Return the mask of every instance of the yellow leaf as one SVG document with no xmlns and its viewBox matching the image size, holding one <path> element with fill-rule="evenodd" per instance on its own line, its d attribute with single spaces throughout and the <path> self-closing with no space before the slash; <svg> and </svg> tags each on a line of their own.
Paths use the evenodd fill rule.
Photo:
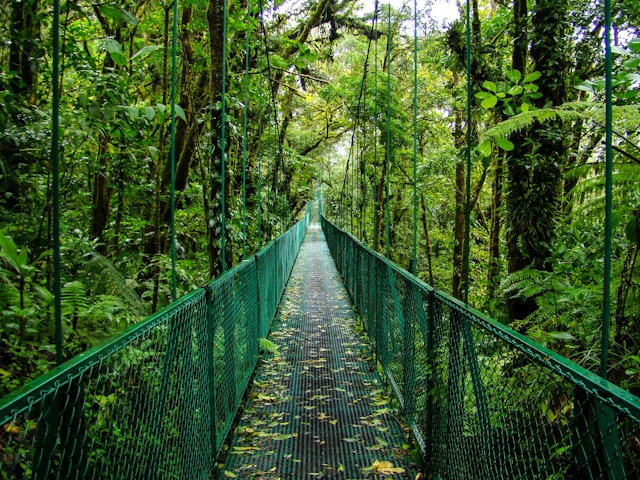
<svg viewBox="0 0 640 480">
<path fill-rule="evenodd" d="M 224 473 L 225 477 L 230 478 L 237 478 L 237 475 L 232 472 L 225 470 Z"/>
<path fill-rule="evenodd" d="M 402 468 L 398 467 L 394 467 L 392 463 L 388 461 L 381 461 L 375 460 L 371 467 L 373 472 L 385 475 L 388 475 L 396 473 L 403 473 L 406 471 Z"/>
<path fill-rule="evenodd" d="M 3 430 L 8 433 L 14 435 L 16 435 L 20 433 L 20 429 L 18 426 L 11 424 L 8 423 L 3 426 Z"/>
<path fill-rule="evenodd" d="M 259 450 L 259 448 L 258 447 L 250 446 L 242 447 L 238 446 L 234 446 L 233 449 L 240 452 L 249 451 Z"/>
</svg>

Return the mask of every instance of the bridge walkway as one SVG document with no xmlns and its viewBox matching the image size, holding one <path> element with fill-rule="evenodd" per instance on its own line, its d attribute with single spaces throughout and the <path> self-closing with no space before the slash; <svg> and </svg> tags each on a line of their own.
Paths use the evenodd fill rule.
<svg viewBox="0 0 640 480">
<path fill-rule="evenodd" d="M 356 321 L 351 302 L 335 266 L 319 224 L 315 223 L 309 227 L 284 294 L 279 313 L 265 347 L 269 351 L 262 360 L 251 388 L 248 401 L 232 441 L 221 478 L 299 479 L 312 478 L 352 479 L 378 478 L 415 478 L 418 470 L 409 453 L 404 432 L 395 415 L 394 403 L 384 390 L 371 357 L 371 352 Z"/>
</svg>

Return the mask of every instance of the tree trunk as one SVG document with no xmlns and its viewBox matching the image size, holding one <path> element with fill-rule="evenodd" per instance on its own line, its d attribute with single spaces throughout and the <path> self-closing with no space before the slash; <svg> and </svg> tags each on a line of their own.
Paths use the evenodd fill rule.
<svg viewBox="0 0 640 480">
<path fill-rule="evenodd" d="M 491 223 L 489 253 L 489 267 L 487 279 L 487 290 L 488 302 L 494 299 L 499 282 L 500 264 L 500 238 L 501 222 L 500 213 L 502 205 L 502 186 L 504 173 L 503 154 L 498 154 L 495 163 L 494 179 L 492 185 L 492 194 Z M 513 0 L 513 47 L 511 68 L 520 72 L 524 78 L 526 72 L 526 64 L 528 52 L 528 11 L 527 0 Z M 509 264 L 508 269 L 509 273 L 513 272 L 512 268 L 520 268 L 516 265 L 521 263 L 518 259 L 517 239 L 508 232 L 507 239 Z M 511 173 L 512 158 L 516 158 L 526 137 L 520 131 L 511 135 L 511 140 L 515 146 L 514 151 L 507 156 L 507 165 L 509 173 Z M 519 171 L 517 167 L 513 177 L 518 177 L 526 172 Z M 508 309 L 515 300 L 508 297 L 507 302 Z M 503 112 L 501 120 L 506 120 L 507 116 Z M 511 198 L 508 193 L 508 205 Z M 512 257 L 517 261 L 511 262 Z"/>
<path fill-rule="evenodd" d="M 376 241 L 373 249 L 378 252 L 382 251 L 383 241 L 384 243 L 385 207 L 385 194 L 386 176 L 387 166 L 386 162 L 382 162 L 382 170 L 376 193 L 376 202 L 375 223 L 375 237 Z"/>
<path fill-rule="evenodd" d="M 97 158 L 98 170 L 93 176 L 93 188 L 92 221 L 90 231 L 91 238 L 97 238 L 99 242 L 97 250 L 101 255 L 106 255 L 107 251 L 107 246 L 105 236 L 105 231 L 108 225 L 110 209 L 111 191 L 109 187 L 108 166 L 108 153 L 107 153 L 110 137 L 108 133 L 104 132 L 100 136 Z"/>
<path fill-rule="evenodd" d="M 525 136 L 517 136 L 512 140 L 515 146 L 512 155 L 508 158 L 507 221 L 508 272 L 512 273 L 527 267 L 548 270 L 552 268 L 549 259 L 557 222 L 562 184 L 562 166 L 566 164 L 566 155 L 561 121 L 553 121 L 543 124 L 535 123 Z M 564 72 L 567 62 L 568 12 L 566 0 L 537 0 L 534 5 L 530 40 L 532 57 L 535 68 L 543 74 L 537 83 L 543 97 L 535 102 L 537 107 L 561 105 L 565 99 Z M 521 299 L 508 297 L 507 310 L 509 321 L 523 320 L 537 308 L 534 298 Z M 513 63 L 524 63 L 523 58 L 517 57 Z M 514 49 L 514 55 L 522 55 L 521 49 Z M 515 10 L 522 15 L 522 9 Z"/>
<path fill-rule="evenodd" d="M 24 97 L 29 104 L 34 104 L 37 82 L 39 52 L 40 48 L 40 22 L 38 18 L 39 6 L 39 0 L 29 0 L 23 1 L 11 0 L 10 34 L 9 69 L 17 73 L 10 83 L 13 93 Z"/>
<path fill-rule="evenodd" d="M 434 280 L 431 249 L 430 234 L 428 226 L 427 217 L 427 213 L 425 197 L 421 196 L 422 219 L 423 229 L 425 237 L 425 247 L 427 260 L 428 274 L 428 281 L 429 285 L 434 286 Z"/>
<path fill-rule="evenodd" d="M 494 176 L 492 184 L 491 224 L 490 229 L 489 252 L 487 279 L 487 305 L 494 299 L 499 282 L 500 266 L 500 242 L 501 220 L 502 191 L 503 175 L 503 154 L 498 154 L 495 160 L 494 171 Z"/>
<path fill-rule="evenodd" d="M 455 171 L 455 210 L 454 233 L 453 267 L 452 286 L 452 295 L 456 298 L 463 299 L 463 284 L 462 280 L 464 273 L 464 246 L 465 240 L 464 236 L 465 228 L 465 170 L 463 161 L 457 161 Z"/>
<path fill-rule="evenodd" d="M 221 108 L 223 75 L 222 76 L 223 55 L 225 55 L 223 37 L 223 23 L 224 19 L 223 0 L 210 0 L 208 5 L 207 16 L 210 38 L 210 55 L 211 59 L 210 72 L 211 81 L 210 86 L 210 103 L 213 107 L 212 114 L 210 189 L 209 201 L 211 207 L 207 229 L 208 239 L 208 250 L 210 274 L 211 278 L 215 278 L 223 272 L 222 256 L 222 235 L 226 232 L 222 232 L 222 215 L 226 214 L 222 208 L 222 196 L 227 194 L 222 190 L 222 176 L 221 172 L 223 152 L 221 148 L 222 135 L 222 112 Z M 226 261 L 230 260 L 226 249 L 225 254 Z"/>
</svg>

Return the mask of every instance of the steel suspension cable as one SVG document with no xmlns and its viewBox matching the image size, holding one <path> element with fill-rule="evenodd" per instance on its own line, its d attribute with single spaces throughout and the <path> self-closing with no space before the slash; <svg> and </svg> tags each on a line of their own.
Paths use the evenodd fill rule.
<svg viewBox="0 0 640 480">
<path fill-rule="evenodd" d="M 172 71 L 171 86 L 171 113 L 170 136 L 170 169 L 171 173 L 170 200 L 170 232 L 171 254 L 172 286 L 172 297 L 173 301 L 177 301 L 177 280 L 176 265 L 177 261 L 176 248 L 175 215 L 175 174 L 176 164 L 175 160 L 176 156 L 176 102 L 177 80 L 177 45 L 178 41 L 177 37 L 178 33 L 178 0 L 174 0 L 173 7 Z"/>
<path fill-rule="evenodd" d="M 366 155 L 367 135 L 367 124 L 365 123 L 363 127 L 362 144 L 360 151 L 360 163 L 361 167 L 360 176 L 360 182 L 362 186 L 362 207 L 360 213 L 361 231 L 363 243 L 366 245 L 368 241 L 367 234 L 367 229 L 366 225 L 367 221 L 367 163 Z M 365 104 L 367 99 L 365 95 Z"/>
<path fill-rule="evenodd" d="M 263 0 L 260 0 L 260 23 L 263 36 L 269 81 L 270 99 L 273 107 L 274 127 L 274 134 L 273 138 L 277 139 L 279 136 L 279 127 L 277 113 L 277 106 L 274 89 L 273 88 L 273 78 L 268 45 L 267 40 L 267 31 L 264 22 Z M 273 198 L 273 205 L 271 199 L 269 202 L 269 212 L 271 212 L 271 208 L 273 207 L 273 213 L 277 215 L 275 202 L 277 201 L 277 179 L 275 176 L 277 165 L 276 163 L 278 160 L 277 156 L 274 152 L 274 181 L 270 188 L 270 199 Z M 269 230 L 271 233 L 271 222 L 269 219 Z M 280 146 L 279 152 L 281 157 L 282 155 L 281 144 Z M 274 142 L 272 138 L 270 142 Z"/>
<path fill-rule="evenodd" d="M 346 193 L 346 187 L 348 183 L 348 174 L 350 163 L 353 171 L 351 180 L 352 184 L 352 195 L 350 196 L 351 212 L 353 209 L 353 194 L 355 182 L 355 159 L 358 154 L 353 152 L 357 149 L 357 131 L 360 124 L 363 94 L 366 88 L 369 61 L 372 39 L 377 18 L 378 0 L 375 1 L 374 22 L 372 25 L 371 34 L 368 42 L 367 51 L 365 58 L 364 69 L 359 92 L 356 113 L 356 122 L 351 137 L 349 154 L 345 168 L 345 174 L 343 178 L 343 185 L 340 200 L 340 210 Z M 353 218 L 351 218 L 351 228 L 353 231 Z"/>
<path fill-rule="evenodd" d="M 358 200 L 357 181 L 358 141 L 358 133 L 356 129 L 356 136 L 353 154 L 352 170 L 351 179 L 351 209 L 352 215 L 351 224 L 351 232 L 357 232 L 357 216 Z M 354 218 L 355 220 L 355 229 L 354 226 Z M 359 124 L 359 118 L 358 121 Z"/>
<path fill-rule="evenodd" d="M 263 125 L 263 99 L 262 101 L 264 77 L 261 74 L 260 78 L 259 97 L 259 104 L 258 108 L 259 112 L 258 125 L 258 150 L 257 154 L 258 182 L 257 191 L 258 189 L 257 198 L 258 198 L 257 205 L 258 209 L 257 214 L 258 246 L 259 250 L 262 246 L 262 197 L 261 188 L 262 184 L 261 179 L 262 145 Z"/>
<path fill-rule="evenodd" d="M 227 19 L 228 15 L 227 2 L 222 0 L 223 8 L 222 69 L 221 102 L 221 137 L 220 141 L 221 151 L 221 248 L 222 273 L 226 271 L 226 220 L 225 215 L 226 203 L 225 194 L 226 184 L 225 180 L 226 164 L 226 89 L 227 63 Z"/>
<path fill-rule="evenodd" d="M 417 27 L 418 23 L 417 6 L 417 0 L 414 0 L 414 28 L 413 51 L 414 70 L 413 73 L 413 254 L 412 273 L 417 276 L 417 123 L 417 100 L 418 78 L 418 46 Z"/>
<path fill-rule="evenodd" d="M 247 134 L 248 112 L 249 69 L 250 41 L 251 0 L 247 1 L 246 21 L 245 34 L 246 38 L 245 59 L 243 109 L 243 140 L 242 144 L 243 154 L 242 193 L 243 204 L 242 215 L 242 258 L 246 259 L 247 215 L 247 200 L 246 196 L 247 190 L 246 184 L 247 166 Z"/>
<path fill-rule="evenodd" d="M 54 0 L 53 31 L 52 88 L 52 129 L 51 152 L 52 174 L 52 191 L 53 223 L 52 227 L 53 259 L 54 318 L 55 328 L 56 362 L 59 365 L 63 363 L 62 326 L 61 285 L 61 251 L 60 228 L 60 166 L 59 143 L 60 130 L 59 126 L 60 92 L 59 78 L 60 74 L 60 0 Z"/>
<path fill-rule="evenodd" d="M 362 207 L 360 215 L 361 221 L 363 243 L 366 245 L 368 241 L 366 224 L 367 224 L 367 167 L 366 150 L 367 140 L 367 124 L 365 123 L 363 128 L 362 143 L 360 154 L 361 172 L 360 179 L 362 187 Z M 365 95 L 365 104 L 367 99 Z"/>
<path fill-rule="evenodd" d="M 373 193 L 373 202 L 374 244 L 374 250 L 377 251 L 378 249 L 379 238 L 377 194 L 378 190 L 377 180 L 378 174 L 377 153 L 378 137 L 378 122 L 379 120 L 377 83 L 378 79 L 378 40 L 377 35 L 374 41 L 374 129 L 373 133 L 374 143 L 374 170 Z M 377 23 L 378 7 L 378 1 L 376 0 L 375 7 L 375 16 L 374 18 Z"/>
<path fill-rule="evenodd" d="M 467 109 L 466 124 L 466 161 L 465 210 L 465 231 L 464 254 L 464 302 L 468 305 L 469 287 L 470 242 L 470 216 L 471 200 L 470 196 L 471 186 L 471 127 L 472 117 L 471 106 L 472 102 L 471 81 L 471 0 L 467 0 L 466 5 L 466 28 L 465 32 L 466 42 L 466 76 L 467 96 L 466 105 Z"/>
<path fill-rule="evenodd" d="M 613 114 L 612 107 L 612 61 L 611 38 L 612 23 L 611 0 L 604 0 L 605 18 L 605 114 L 606 112 L 605 125 L 605 203 L 604 236 L 604 264 L 602 326 L 602 334 L 600 368 L 600 376 L 606 379 L 607 375 L 609 340 L 610 316 L 611 272 L 612 228 L 612 186 L 613 156 L 612 133 Z"/>
<path fill-rule="evenodd" d="M 390 180 L 391 158 L 391 147 L 390 143 L 391 133 L 391 127 L 390 123 L 391 115 L 391 4 L 389 1 L 388 8 L 387 57 L 387 109 L 386 142 L 386 173 L 385 192 L 386 196 L 385 203 L 385 235 L 386 255 L 390 260 Z"/>
</svg>

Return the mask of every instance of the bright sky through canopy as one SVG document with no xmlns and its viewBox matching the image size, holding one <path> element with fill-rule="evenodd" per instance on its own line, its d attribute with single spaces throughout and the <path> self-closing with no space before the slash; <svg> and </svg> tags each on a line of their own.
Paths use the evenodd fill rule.
<svg viewBox="0 0 640 480">
<path fill-rule="evenodd" d="M 451 22 L 459 17 L 459 12 L 456 4 L 456 0 L 431 0 L 430 2 L 427 0 L 417 0 L 419 10 L 423 10 L 425 4 L 430 3 L 431 5 L 431 17 L 438 24 L 442 24 L 442 22 Z M 414 0 L 390 0 L 393 7 L 399 10 L 405 5 L 406 5 L 413 10 Z M 361 11 L 373 11 L 375 0 L 364 0 L 361 4 Z M 389 0 L 379 0 L 381 4 L 385 4 Z"/>
</svg>

